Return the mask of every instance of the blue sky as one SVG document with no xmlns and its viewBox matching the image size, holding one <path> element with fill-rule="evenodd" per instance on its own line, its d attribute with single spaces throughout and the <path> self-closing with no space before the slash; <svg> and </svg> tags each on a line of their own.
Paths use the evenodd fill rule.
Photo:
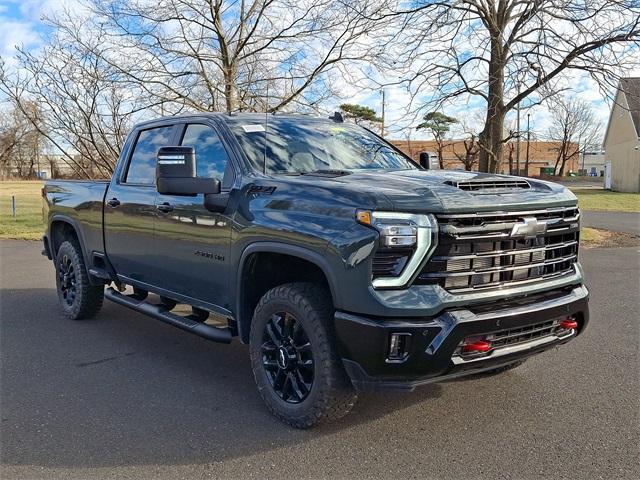
<svg viewBox="0 0 640 480">
<path fill-rule="evenodd" d="M 66 7 L 73 8 L 77 0 L 0 0 L 0 54 L 10 68 L 15 54 L 15 46 L 18 45 L 29 50 L 37 50 L 46 39 L 48 29 L 41 19 L 45 15 L 52 15 Z M 409 94 L 401 87 L 387 87 L 386 92 L 386 117 L 390 136 L 402 138 L 409 132 L 412 138 L 426 138 L 424 133 L 417 132 L 409 126 L 415 125 L 414 116 L 407 115 L 406 106 L 409 102 Z M 591 102 L 597 116 L 605 124 L 609 113 L 609 107 L 594 82 L 580 73 L 576 73 L 574 78 L 568 80 L 574 88 L 574 94 L 585 100 Z M 475 99 L 467 101 L 461 99 L 459 103 L 451 106 L 445 113 L 465 120 L 466 127 L 476 131 L 481 123 L 482 107 Z M 532 131 L 542 136 L 547 132 L 550 122 L 549 112 L 543 107 L 534 107 L 528 112 L 523 112 L 523 121 L 526 122 L 526 114 L 531 112 Z M 362 103 L 380 112 L 381 108 L 381 96 L 379 92 L 349 92 L 349 88 L 345 85 L 349 103 Z M 636 74 L 640 72 L 630 72 L 630 74 Z"/>
<path fill-rule="evenodd" d="M 72 5 L 72 2 L 64 0 L 0 0 L 0 33 L 0 55 L 5 59 L 11 59 L 15 53 L 15 46 L 18 45 L 29 49 L 38 47 L 46 36 L 47 28 L 41 20 L 42 16 L 53 14 L 66 5 Z"/>
</svg>

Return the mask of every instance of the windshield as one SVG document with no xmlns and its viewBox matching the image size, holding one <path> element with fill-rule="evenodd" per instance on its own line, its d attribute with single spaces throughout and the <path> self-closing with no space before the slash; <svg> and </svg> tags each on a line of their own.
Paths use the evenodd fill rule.
<svg viewBox="0 0 640 480">
<path fill-rule="evenodd" d="M 267 173 L 284 174 L 300 174 L 324 170 L 395 170 L 418 169 L 415 164 L 364 128 L 351 124 L 337 123 L 329 121 L 325 122 L 302 118 L 279 118 L 269 115 L 267 127 L 267 144 L 265 150 L 265 123 L 255 119 L 235 119 L 229 122 L 231 128 L 246 154 L 256 169 L 262 171 L 265 155 Z"/>
</svg>

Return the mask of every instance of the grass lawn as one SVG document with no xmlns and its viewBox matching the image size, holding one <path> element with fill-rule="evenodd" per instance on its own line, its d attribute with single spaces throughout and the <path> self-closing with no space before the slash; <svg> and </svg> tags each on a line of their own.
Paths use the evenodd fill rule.
<svg viewBox="0 0 640 480">
<path fill-rule="evenodd" d="M 40 190 L 44 182 L 38 181 L 1 181 L 0 186 L 0 238 L 37 240 L 41 238 L 44 231 L 42 215 L 42 200 Z M 15 220 L 12 215 L 12 195 L 16 196 L 16 208 L 17 216 Z"/>
<path fill-rule="evenodd" d="M 582 210 L 615 211 L 636 212 L 640 212 L 640 194 L 636 193 L 623 193 L 615 192 L 599 189 L 581 189 L 577 188 L 570 190 L 578 197 L 579 205 Z"/>
</svg>

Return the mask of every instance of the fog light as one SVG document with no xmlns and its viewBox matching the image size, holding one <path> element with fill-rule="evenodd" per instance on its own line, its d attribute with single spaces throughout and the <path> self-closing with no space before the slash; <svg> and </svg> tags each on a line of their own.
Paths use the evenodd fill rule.
<svg viewBox="0 0 640 480">
<path fill-rule="evenodd" d="M 387 362 L 402 362 L 406 360 L 409 354 L 409 346 L 411 335 L 410 333 L 391 333 L 389 343 L 389 347 L 387 359 Z"/>
</svg>

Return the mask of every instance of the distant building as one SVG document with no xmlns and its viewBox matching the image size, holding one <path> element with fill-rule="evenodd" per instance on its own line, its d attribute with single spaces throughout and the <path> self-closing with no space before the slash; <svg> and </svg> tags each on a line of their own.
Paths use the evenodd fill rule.
<svg viewBox="0 0 640 480">
<path fill-rule="evenodd" d="M 555 166 L 561 144 L 559 142 L 531 141 L 529 147 L 529 176 L 547 175 Z M 435 140 L 389 140 L 393 144 L 416 161 L 419 161 L 420 152 L 428 152 L 437 156 L 437 145 Z M 449 140 L 443 151 L 443 162 L 445 169 L 464 169 L 464 165 L 457 157 L 465 155 L 464 140 Z M 499 169 L 500 173 L 509 173 L 509 152 L 512 148 L 513 168 L 516 172 L 516 142 L 504 145 L 502 162 Z M 565 164 L 565 174 L 578 171 L 580 158 L 577 144 L 572 144 L 568 150 L 575 152 Z M 520 144 L 520 173 L 524 175 L 527 147 L 527 142 L 523 140 Z M 477 162 L 473 169 L 478 170 Z"/>
<path fill-rule="evenodd" d="M 611 111 L 605 135 L 604 146 L 606 160 L 611 166 L 611 186 L 612 190 L 624 192 L 640 192 L 640 77 L 621 79 Z"/>
<path fill-rule="evenodd" d="M 579 170 L 583 172 L 584 175 L 601 177 L 604 176 L 605 168 L 605 155 L 603 151 L 588 151 L 580 154 L 580 163 Z"/>
<path fill-rule="evenodd" d="M 17 159 L 10 157 L 8 161 L 0 169 L 0 179 L 10 179 L 14 178 L 33 179 L 68 178 L 73 178 L 75 175 L 73 168 L 69 166 L 64 155 L 58 154 L 42 154 L 37 158 L 32 160 L 19 166 Z"/>
</svg>

